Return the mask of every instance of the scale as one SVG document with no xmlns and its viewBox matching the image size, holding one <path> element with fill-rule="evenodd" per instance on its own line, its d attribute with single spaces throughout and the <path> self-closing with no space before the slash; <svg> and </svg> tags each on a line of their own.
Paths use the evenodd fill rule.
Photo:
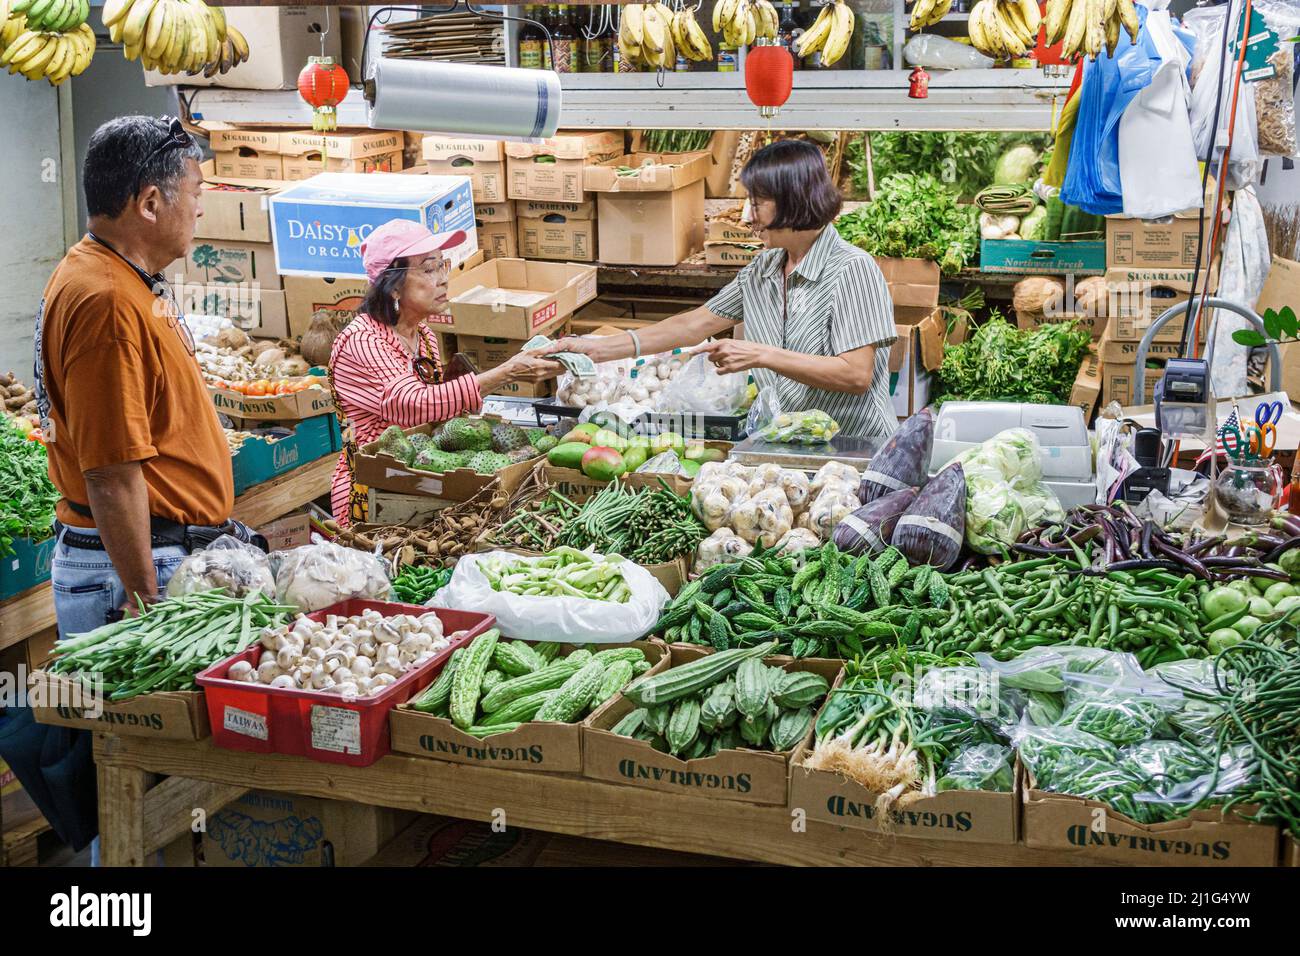
<svg viewBox="0 0 1300 956">
<path fill-rule="evenodd" d="M 814 473 L 829 461 L 836 461 L 862 471 L 888 439 L 883 437 L 863 438 L 837 436 L 831 442 L 817 445 L 767 442 L 755 436 L 750 436 L 732 447 L 729 457 L 745 466 L 753 466 L 765 463 L 774 463 L 784 467 Z"/>
<path fill-rule="evenodd" d="M 953 459 L 1007 429 L 1024 428 L 1034 433 L 1040 443 L 1043 481 L 1056 495 L 1065 509 L 1094 502 L 1096 494 L 1092 447 L 1082 410 L 1076 406 L 1005 402 L 979 402 L 949 401 L 942 405 L 936 423 L 929 473 L 932 477 Z"/>
</svg>

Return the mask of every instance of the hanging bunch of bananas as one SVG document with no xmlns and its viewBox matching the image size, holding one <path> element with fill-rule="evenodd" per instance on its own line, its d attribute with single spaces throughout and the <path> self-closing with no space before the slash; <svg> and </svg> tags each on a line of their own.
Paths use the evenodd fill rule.
<svg viewBox="0 0 1300 956">
<path fill-rule="evenodd" d="M 950 12 L 953 0 L 915 0 L 912 8 L 909 26 L 910 30 L 917 31 L 940 22 Z"/>
<path fill-rule="evenodd" d="M 1037 0 L 979 0 L 969 14 L 968 30 L 972 45 L 982 53 L 995 59 L 1020 57 L 1031 51 L 1036 44 L 1042 20 Z"/>
<path fill-rule="evenodd" d="M 713 57 L 713 50 L 707 35 L 697 22 L 695 16 L 695 8 L 691 6 L 683 6 L 673 13 L 669 22 L 671 36 L 677 51 L 689 60 L 699 62 L 711 61 Z"/>
<path fill-rule="evenodd" d="M 621 57 L 640 68 L 673 70 L 676 58 L 676 40 L 672 28 L 673 12 L 662 3 L 647 4 L 628 4 L 622 7 L 617 40 Z"/>
<path fill-rule="evenodd" d="M 1128 32 L 1132 43 L 1137 43 L 1140 27 L 1140 21 L 1133 0 L 1048 0 L 1045 21 L 1047 44 L 1062 43 L 1062 56 L 1066 58 L 1085 53 L 1094 60 L 1104 45 L 1112 57 L 1118 45 L 1121 30 Z"/>
<path fill-rule="evenodd" d="M 95 37 L 89 25 L 84 22 L 66 32 L 30 29 L 25 15 L 21 13 L 10 14 L 8 0 L 0 0 L 0 59 L 0 66 L 8 66 L 10 74 L 20 73 L 31 82 L 43 78 L 56 86 L 87 69 L 95 50 Z"/>
<path fill-rule="evenodd" d="M 220 7 L 209 7 L 201 0 L 106 0 L 102 15 L 111 39 L 124 45 L 124 56 L 130 60 L 140 59 L 145 68 L 168 74 L 185 73 L 192 75 L 202 74 L 209 78 L 219 73 L 223 74 L 249 58 L 248 40 L 237 29 L 227 25 L 224 12 Z"/>
<path fill-rule="evenodd" d="M 14 0 L 10 3 L 5 0 L 0 0 L 0 23 L 16 13 L 26 16 L 27 29 L 36 32 L 47 32 L 68 33 L 85 23 L 89 15 L 89 0 Z"/>
<path fill-rule="evenodd" d="M 848 49 L 854 32 L 855 18 L 851 9 L 844 0 L 835 0 L 822 8 L 815 22 L 795 41 L 793 53 L 802 59 L 820 51 L 822 64 L 827 67 L 838 61 Z"/>
<path fill-rule="evenodd" d="M 757 38 L 776 39 L 779 29 L 779 16 L 774 6 L 767 0 L 718 0 L 713 9 L 712 20 L 714 33 L 721 34 L 726 45 L 737 47 L 753 45 Z"/>
</svg>

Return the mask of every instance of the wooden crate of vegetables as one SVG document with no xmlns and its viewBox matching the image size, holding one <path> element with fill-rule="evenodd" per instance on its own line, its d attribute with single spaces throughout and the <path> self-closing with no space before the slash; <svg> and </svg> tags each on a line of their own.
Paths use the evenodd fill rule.
<svg viewBox="0 0 1300 956">
<path fill-rule="evenodd" d="M 151 606 L 143 614 L 55 643 L 55 658 L 47 669 L 34 672 L 29 683 L 35 720 L 40 723 L 158 739 L 198 740 L 211 733 L 203 693 L 196 689 L 195 676 L 206 667 L 253 644 L 264 627 L 277 624 L 293 610 L 257 593 L 247 598 L 231 597 L 215 590 L 172 597 Z M 81 675 L 99 675 L 99 683 L 84 681 Z"/>
<path fill-rule="evenodd" d="M 4 489 L 0 499 L 0 602 L 49 580 L 54 543 L 51 533 L 55 505 L 60 495 L 48 477 L 47 455 L 30 418 L 13 412 L 9 417 L 0 417 L 0 485 Z"/>
<path fill-rule="evenodd" d="M 985 844 L 1015 844 L 1019 835 L 1019 799 L 1014 752 L 994 743 L 974 744 L 965 773 L 941 774 L 937 763 L 958 748 L 954 741 L 944 740 L 944 723 L 929 721 L 929 715 L 909 709 L 897 683 L 854 672 L 852 663 L 837 680 L 815 726 L 796 752 L 790 774 L 790 807 L 802 809 L 810 820 L 900 837 Z M 932 779 L 936 794 L 924 796 L 921 788 Z M 896 747 L 880 746 L 883 738 L 895 743 L 894 731 L 899 731 Z M 907 754 L 902 760 L 893 760 L 895 754 Z M 917 735 L 917 728 L 931 732 Z"/>
<path fill-rule="evenodd" d="M 551 642 L 529 642 L 486 636 L 455 654 L 426 692 L 395 710 L 390 717 L 392 750 L 445 761 L 522 770 L 577 773 L 582 771 L 582 721 L 640 674 L 657 673 L 668 665 L 667 647 L 654 640 L 586 649 Z"/>
<path fill-rule="evenodd" d="M 715 652 L 683 645 L 672 646 L 670 668 L 635 682 L 589 718 L 584 731 L 584 777 L 668 792 L 761 804 L 786 805 L 790 758 L 812 727 L 816 715 L 841 668 L 840 661 L 767 657 L 777 646 L 774 641 L 752 647 Z"/>
</svg>

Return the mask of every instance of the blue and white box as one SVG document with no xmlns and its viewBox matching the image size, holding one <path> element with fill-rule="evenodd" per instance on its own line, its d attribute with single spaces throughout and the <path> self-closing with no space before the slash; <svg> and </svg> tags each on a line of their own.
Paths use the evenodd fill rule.
<svg viewBox="0 0 1300 956">
<path fill-rule="evenodd" d="M 271 220 L 277 270 L 282 275 L 344 278 L 365 276 L 360 245 L 374 229 L 391 220 L 404 219 L 423 223 L 434 233 L 465 230 L 466 240 L 446 253 L 455 266 L 465 261 L 478 250 L 471 186 L 469 177 L 372 173 L 323 173 L 283 190 L 271 198 Z"/>
</svg>

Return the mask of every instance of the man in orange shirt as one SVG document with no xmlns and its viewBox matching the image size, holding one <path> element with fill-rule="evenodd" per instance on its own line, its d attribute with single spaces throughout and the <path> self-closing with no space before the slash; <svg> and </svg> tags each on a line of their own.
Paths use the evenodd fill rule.
<svg viewBox="0 0 1300 956">
<path fill-rule="evenodd" d="M 194 343 L 161 272 L 188 251 L 200 212 L 201 151 L 178 121 L 130 115 L 103 124 L 90 139 L 83 175 L 89 233 L 68 252 L 47 284 L 36 329 L 37 398 L 48 444 L 50 477 L 63 496 L 57 507 L 59 538 L 52 563 L 52 584 L 61 635 L 83 633 L 158 600 L 172 573 L 190 550 L 224 532 L 249 540 L 249 530 L 228 520 L 234 500 L 230 452 L 194 356 Z"/>
</svg>

